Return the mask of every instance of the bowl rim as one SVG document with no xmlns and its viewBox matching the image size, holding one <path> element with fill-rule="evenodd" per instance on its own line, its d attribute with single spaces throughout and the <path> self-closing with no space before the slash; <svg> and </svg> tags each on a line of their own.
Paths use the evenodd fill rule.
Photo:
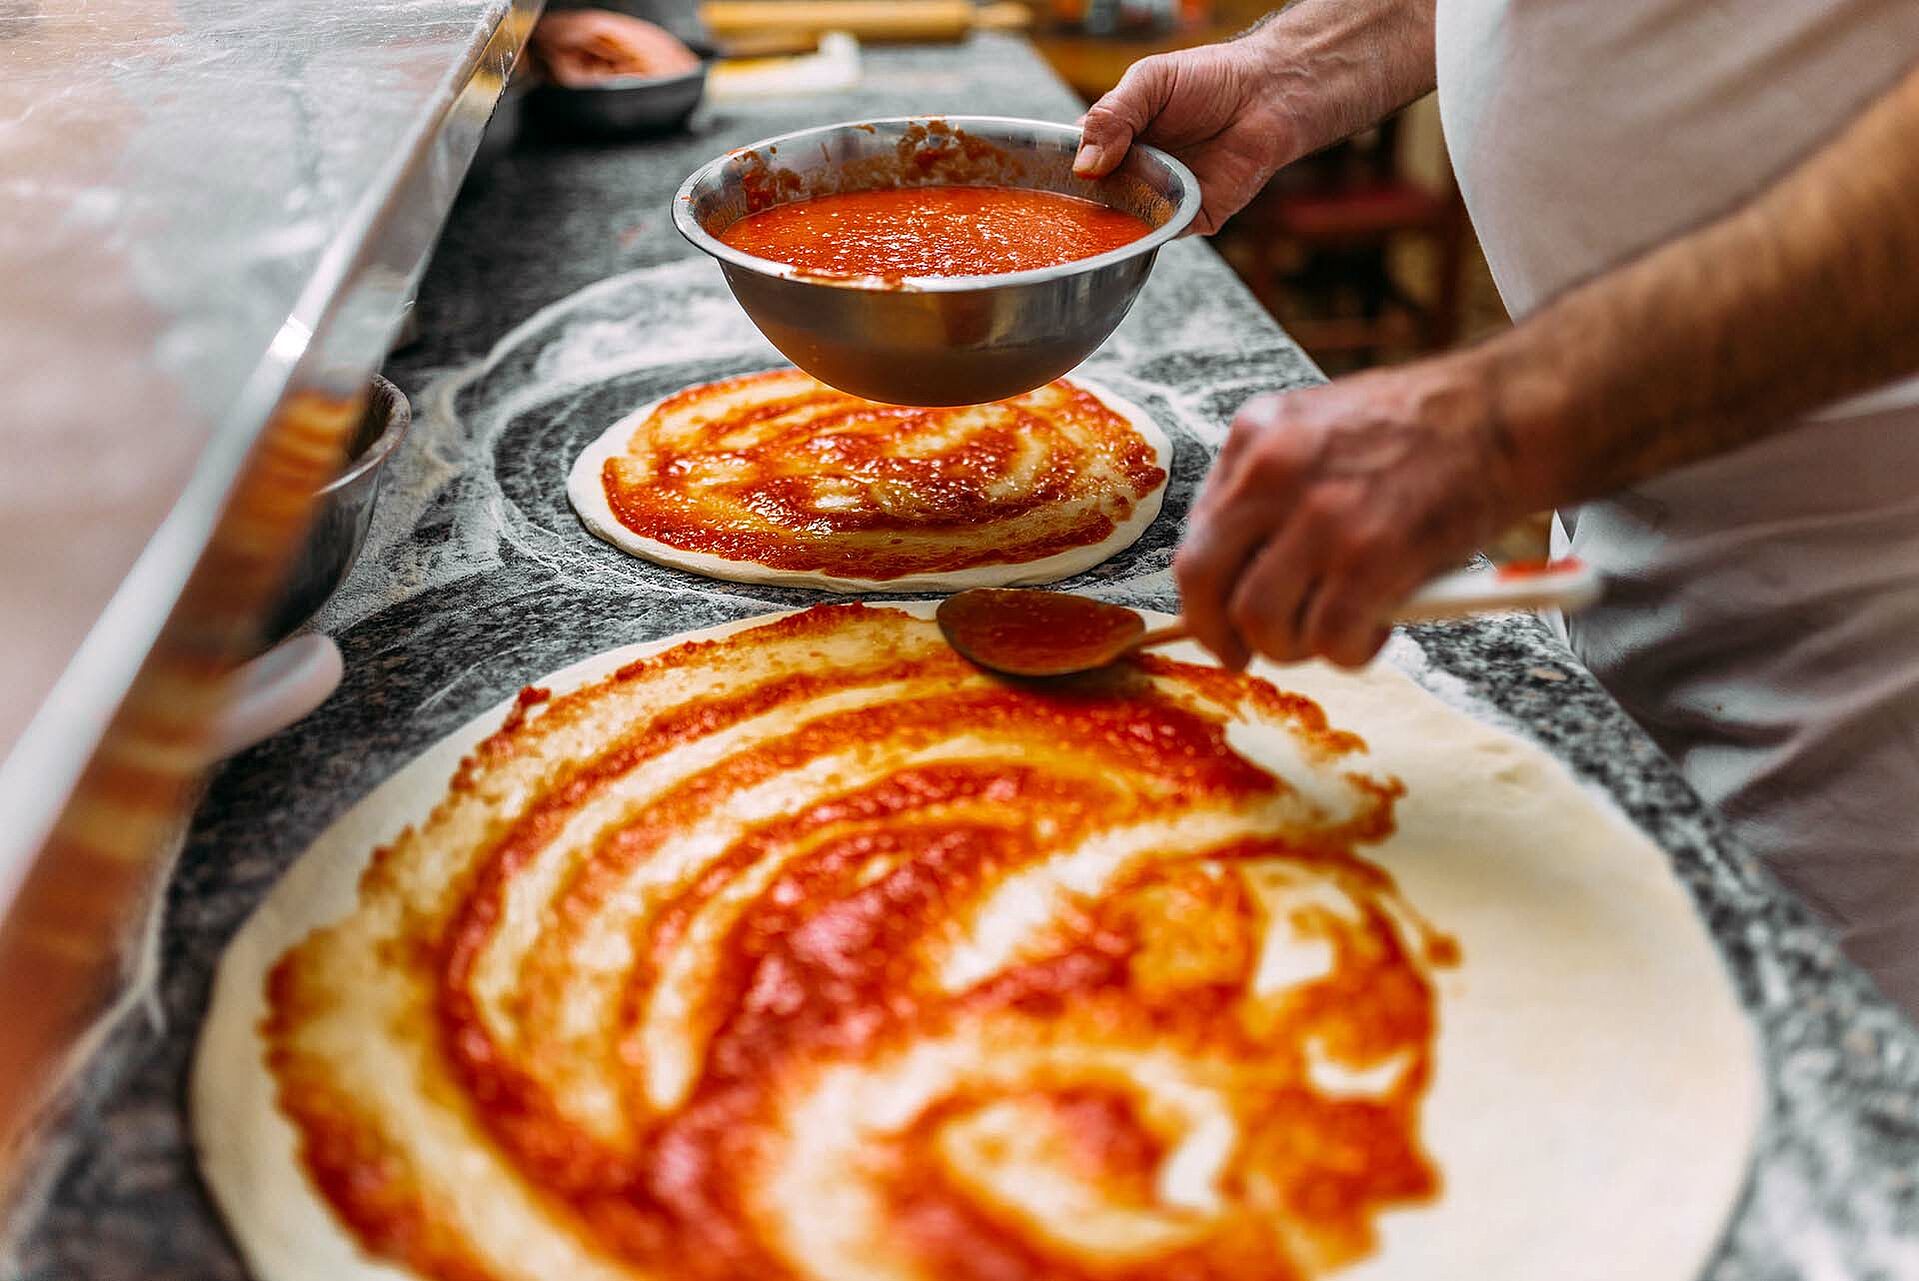
<svg viewBox="0 0 1919 1281">
<path fill-rule="evenodd" d="M 1168 220 L 1136 240 L 1109 251 L 1049 267 L 1010 272 L 951 276 L 839 277 L 809 271 L 801 267 L 755 256 L 729 246 L 704 229 L 692 213 L 692 192 L 709 175 L 739 155 L 837 131 L 883 125 L 944 122 L 961 129 L 969 125 L 1015 125 L 1079 135 L 1079 127 L 1052 121 L 1006 116 L 932 113 L 844 121 L 792 131 L 730 149 L 700 166 L 681 185 L 674 197 L 672 216 L 676 228 L 692 245 L 720 261 L 761 275 L 821 286 L 880 292 L 953 293 L 1048 282 L 1093 271 L 1153 252 L 1185 232 L 1199 213 L 1203 197 L 1196 176 L 1182 162 L 1157 147 L 1135 141 L 1129 151 L 1141 151 L 1166 166 L 1181 182 L 1182 195 Z"/>
<path fill-rule="evenodd" d="M 370 376 L 367 400 L 362 414 L 383 408 L 386 418 L 382 432 L 332 480 L 314 491 L 315 498 L 331 495 L 359 481 L 369 472 L 382 467 L 407 434 L 411 424 L 411 403 L 399 387 L 378 373 Z"/>
</svg>

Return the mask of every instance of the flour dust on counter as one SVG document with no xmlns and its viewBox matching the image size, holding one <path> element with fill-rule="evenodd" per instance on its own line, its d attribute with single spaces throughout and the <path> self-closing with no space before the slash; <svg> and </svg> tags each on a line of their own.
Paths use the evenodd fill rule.
<svg viewBox="0 0 1919 1281">
<path fill-rule="evenodd" d="M 578 520 L 552 510 L 553 477 L 592 438 L 580 405 L 594 405 L 606 389 L 661 388 L 655 395 L 686 385 L 672 370 L 763 367 L 782 359 L 731 298 L 714 263 L 687 260 L 608 277 L 538 310 L 505 333 L 481 359 L 436 373 L 417 397 L 412 447 L 424 464 L 393 476 L 385 488 L 355 574 L 321 612 L 317 625 L 336 633 L 403 601 L 462 582 L 487 591 L 483 576 L 516 552 L 533 558 L 558 581 L 644 594 L 667 589 L 648 580 L 605 575 L 600 545 L 574 535 Z M 523 461 L 512 450 L 531 431 L 540 457 Z M 419 536 L 423 522 L 450 519 L 429 538 Z M 609 418 L 589 424 L 595 434 Z"/>
<path fill-rule="evenodd" d="M 429 750 L 325 832 L 255 913 L 223 959 L 193 1078 L 193 1120 L 205 1173 L 261 1281 L 421 1276 L 660 1278 L 696 1254 L 713 1278 L 1158 1277 L 1174 1266 L 1221 1278 L 1554 1278 L 1693 1281 L 1740 1190 L 1760 1106 L 1754 1041 L 1709 941 L 1659 852 L 1538 750 L 1459 715 L 1386 666 L 1355 674 L 1314 666 L 1226 674 L 1189 645 L 1056 688 L 994 681 L 955 656 L 919 603 L 818 606 L 618 650 L 551 675 Z"/>
<path fill-rule="evenodd" d="M 587 529 L 633 556 L 714 578 L 847 592 L 928 591 L 1053 582 L 1098 565 L 1136 541 L 1159 512 L 1172 453 L 1170 442 L 1144 410 L 1081 378 L 1059 380 L 1016 397 L 981 405 L 929 408 L 874 403 L 834 389 L 789 366 L 687 388 L 624 416 L 579 456 L 568 476 L 566 492 Z"/>
</svg>

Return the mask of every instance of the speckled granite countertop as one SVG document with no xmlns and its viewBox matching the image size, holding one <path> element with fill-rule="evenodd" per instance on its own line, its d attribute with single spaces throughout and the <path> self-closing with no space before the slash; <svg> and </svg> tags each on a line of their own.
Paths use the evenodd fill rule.
<svg viewBox="0 0 1919 1281">
<path fill-rule="evenodd" d="M 348 664 L 344 687 L 310 719 L 229 763 L 211 782 L 166 899 L 157 997 L 114 1033 L 86 1080 L 82 1110 L 54 1157 L 61 1164 L 45 1209 L 23 1228 L 12 1272 L 38 1281 L 213 1281 L 245 1275 L 194 1173 L 181 1110 L 187 1064 L 220 948 L 276 877 L 326 825 L 418 751 L 532 678 L 600 649 L 812 600 L 806 592 L 707 583 L 628 559 L 586 535 L 565 505 L 563 471 L 575 453 L 620 411 L 691 382 L 775 363 L 708 266 L 669 227 L 667 199 L 685 173 L 725 147 L 829 119 L 945 110 L 1072 118 L 1077 108 L 1022 42 L 994 36 L 958 48 L 870 52 L 858 91 L 780 105 L 706 107 L 688 137 L 624 146 L 521 145 L 474 179 L 457 206 L 419 300 L 424 338 L 387 370 L 416 401 L 416 428 L 395 462 L 367 556 L 320 622 L 339 636 Z M 1415 630 L 1394 657 L 1547 747 L 1615 801 L 1668 851 L 1719 945 L 1761 1036 L 1769 1102 L 1745 1193 L 1707 1276 L 1713 1279 L 1919 1277 L 1919 1035 L 1739 850 L 1653 748 L 1535 620 L 1513 619 Z M 1170 606 L 1169 558 L 1188 502 L 1233 408 L 1250 393 L 1316 381 L 1316 369 L 1267 319 L 1208 248 L 1186 241 L 1168 249 L 1134 313 L 1086 369 L 1155 413 L 1177 445 L 1166 511 L 1141 543 L 1074 584 L 1128 604 Z M 1686 1160 L 1685 1135 L 1674 1134 L 1673 1161 Z"/>
</svg>

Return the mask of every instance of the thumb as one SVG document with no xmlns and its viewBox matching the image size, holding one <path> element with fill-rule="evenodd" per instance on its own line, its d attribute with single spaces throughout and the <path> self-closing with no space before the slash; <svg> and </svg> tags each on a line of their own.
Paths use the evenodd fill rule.
<svg viewBox="0 0 1919 1281">
<path fill-rule="evenodd" d="M 1074 174 L 1086 178 L 1104 177 L 1120 164 L 1135 138 L 1142 133 L 1166 105 L 1173 79 L 1166 57 L 1157 55 L 1132 64 L 1116 87 L 1100 98 L 1081 119 L 1081 145 L 1074 161 Z"/>
</svg>

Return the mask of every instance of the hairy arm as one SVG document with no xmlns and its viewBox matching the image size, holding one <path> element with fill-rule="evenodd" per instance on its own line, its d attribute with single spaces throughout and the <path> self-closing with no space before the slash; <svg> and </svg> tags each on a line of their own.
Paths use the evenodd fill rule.
<svg viewBox="0 0 1919 1281">
<path fill-rule="evenodd" d="M 1115 169 L 1135 140 L 1167 148 L 1191 166 L 1200 179 L 1206 201 L 1197 230 L 1210 233 L 1246 203 L 1281 166 L 1366 128 L 1434 87 L 1434 0 L 1299 0 L 1233 41 L 1146 58 L 1130 67 L 1118 86 L 1092 106 L 1082 121 L 1083 139 L 1075 169 L 1093 177 Z"/>
<path fill-rule="evenodd" d="M 1813 408 L 1919 370 L 1919 145 L 1919 67 L 1822 148 L 1742 208 L 1569 290 L 1510 331 L 1477 347 L 1288 394 L 1253 398 L 1242 408 L 1198 503 L 1175 565 L 1186 613 L 1200 639 L 1231 664 L 1256 651 L 1281 661 L 1318 655 L 1354 664 L 1370 657 L 1386 635 L 1381 620 L 1418 585 L 1527 512 L 1592 498 L 1774 432 Z"/>
<path fill-rule="evenodd" d="M 1540 507 L 1593 497 L 1770 433 L 1811 409 L 1919 370 L 1919 72 L 1919 67 L 1801 166 L 1740 210 L 1568 291 L 1512 331 L 1482 346 L 1475 359 L 1494 396 L 1496 422 L 1525 504 Z"/>
<path fill-rule="evenodd" d="M 1241 38 L 1257 46 L 1271 73 L 1268 91 L 1293 122 L 1297 151 L 1282 164 L 1352 136 L 1433 90 L 1436 82 L 1435 31 L 1436 0 L 1302 0 L 1268 17 Z"/>
</svg>

